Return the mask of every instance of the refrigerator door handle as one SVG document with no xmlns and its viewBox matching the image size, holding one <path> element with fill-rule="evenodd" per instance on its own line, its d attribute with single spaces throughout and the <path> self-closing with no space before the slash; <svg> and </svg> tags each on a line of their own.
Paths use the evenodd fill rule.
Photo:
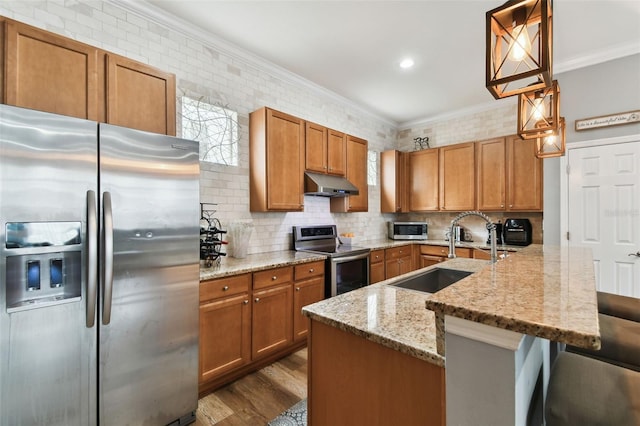
<svg viewBox="0 0 640 426">
<path fill-rule="evenodd" d="M 94 191 L 88 189 L 87 194 L 87 261 L 86 279 L 87 285 L 86 312 L 86 328 L 92 328 L 95 323 L 97 297 L 98 261 L 97 224 L 96 195 Z"/>
<path fill-rule="evenodd" d="M 110 324 L 112 300 L 113 278 L 113 222 L 111 196 L 110 192 L 104 192 L 103 197 L 103 227 L 104 231 L 103 244 L 103 297 L 102 324 L 106 325 Z"/>
</svg>

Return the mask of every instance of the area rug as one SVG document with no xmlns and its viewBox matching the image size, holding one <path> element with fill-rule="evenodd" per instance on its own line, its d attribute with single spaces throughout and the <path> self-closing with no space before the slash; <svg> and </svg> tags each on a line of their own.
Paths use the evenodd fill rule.
<svg viewBox="0 0 640 426">
<path fill-rule="evenodd" d="M 277 417 L 267 424 L 269 426 L 307 426 L 307 402 L 306 397 L 285 411 Z"/>
</svg>

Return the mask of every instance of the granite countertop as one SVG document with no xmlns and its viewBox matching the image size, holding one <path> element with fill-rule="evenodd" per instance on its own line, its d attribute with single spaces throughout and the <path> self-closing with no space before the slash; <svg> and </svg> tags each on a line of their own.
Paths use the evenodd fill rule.
<svg viewBox="0 0 640 426">
<path fill-rule="evenodd" d="M 285 266 L 291 266 L 308 262 L 326 259 L 326 255 L 298 252 L 291 250 L 247 255 L 247 258 L 222 257 L 220 264 L 209 268 L 204 267 L 201 263 L 200 274 L 201 281 L 268 269 Z"/>
<path fill-rule="evenodd" d="M 550 247 L 531 245 L 494 264 L 484 260 L 457 258 L 310 305 L 303 308 L 303 313 L 310 318 L 363 337 L 367 339 L 440 366 L 444 366 L 444 315 L 449 315 L 517 332 L 584 347 L 599 348 L 600 343 L 595 282 L 591 253 L 589 249 Z M 394 287 L 393 284 L 436 267 L 469 271 L 473 274 L 434 294 L 430 294 Z"/>
<path fill-rule="evenodd" d="M 532 245 L 518 253 L 508 257 L 434 294 L 425 302 L 425 306 L 435 312 L 521 333 L 586 348 L 600 349 L 600 337 L 593 261 L 590 249 L 552 247 Z"/>
<path fill-rule="evenodd" d="M 438 353 L 436 334 L 436 317 L 434 312 L 425 309 L 425 302 L 431 296 L 426 293 L 394 287 L 393 284 L 436 267 L 432 266 L 356 290 L 304 307 L 303 312 L 306 316 L 326 324 L 360 336 L 377 343 L 440 366 L 444 366 L 444 357 Z M 481 269 L 487 265 L 489 261 L 483 260 L 457 258 L 439 264 L 438 267 L 445 267 L 473 272 Z"/>
</svg>

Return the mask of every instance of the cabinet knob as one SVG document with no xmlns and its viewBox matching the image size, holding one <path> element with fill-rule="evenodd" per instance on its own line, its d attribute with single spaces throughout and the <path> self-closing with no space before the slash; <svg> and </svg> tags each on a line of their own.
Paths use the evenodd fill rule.
<svg viewBox="0 0 640 426">
<path fill-rule="evenodd" d="M 224 291 L 228 291 L 229 290 L 229 286 L 225 286 L 221 289 Z"/>
<path fill-rule="evenodd" d="M 300 291 L 300 287 L 296 287 L 296 291 Z"/>
<path fill-rule="evenodd" d="M 246 305 L 250 302 L 248 300 L 244 300 L 243 303 L 245 305 Z"/>
<path fill-rule="evenodd" d="M 255 298 L 255 302 L 258 303 L 260 300 L 260 298 Z"/>
<path fill-rule="evenodd" d="M 310 268 L 309 271 L 309 273 L 313 273 L 314 272 L 314 268 Z"/>
<path fill-rule="evenodd" d="M 513 207 L 513 204 L 510 204 L 509 206 L 510 208 Z"/>
<path fill-rule="evenodd" d="M 499 207 L 504 208 L 504 204 L 500 204 L 502 205 Z"/>
<path fill-rule="evenodd" d="M 277 276 L 272 276 L 272 278 L 271 279 L 275 281 L 276 279 L 277 281 Z"/>
</svg>

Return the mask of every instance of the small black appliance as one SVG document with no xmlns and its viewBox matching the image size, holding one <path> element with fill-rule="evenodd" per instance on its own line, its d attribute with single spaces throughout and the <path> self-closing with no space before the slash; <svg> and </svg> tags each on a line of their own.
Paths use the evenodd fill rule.
<svg viewBox="0 0 640 426">
<path fill-rule="evenodd" d="M 499 221 L 498 223 L 494 223 L 494 224 L 496 228 L 496 244 L 501 245 L 503 244 L 503 224 Z M 491 243 L 491 232 L 488 232 L 487 244 L 490 245 Z"/>
<path fill-rule="evenodd" d="M 532 243 L 532 227 L 530 221 L 527 219 L 506 219 L 503 229 L 503 240 L 505 244 L 510 245 L 526 246 Z"/>
</svg>

